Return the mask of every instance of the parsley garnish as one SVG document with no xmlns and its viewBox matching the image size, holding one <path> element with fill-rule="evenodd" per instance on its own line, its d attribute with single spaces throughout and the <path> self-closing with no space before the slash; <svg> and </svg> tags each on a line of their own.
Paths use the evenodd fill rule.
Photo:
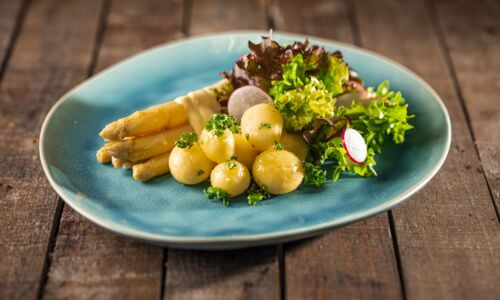
<svg viewBox="0 0 500 300">
<path fill-rule="evenodd" d="M 226 167 L 230 170 L 236 167 L 236 164 L 235 159 L 231 158 L 230 160 L 226 162 Z"/>
<path fill-rule="evenodd" d="M 175 145 L 180 148 L 190 148 L 194 145 L 192 144 L 198 141 L 198 135 L 197 137 L 196 133 L 183 133 L 179 139 L 179 140 L 176 141 Z"/>
<path fill-rule="evenodd" d="M 204 192 L 205 196 L 209 199 L 218 199 L 222 201 L 224 205 L 228 206 L 230 202 L 229 199 L 230 198 L 228 193 L 223 190 L 223 189 L 215 187 L 208 187 L 208 188 L 204 190 Z"/>
<path fill-rule="evenodd" d="M 259 129 L 268 128 L 266 129 L 271 129 L 272 125 L 270 123 L 266 122 L 261 122 L 259 128 Z"/>
<path fill-rule="evenodd" d="M 307 163 L 304 163 L 305 175 L 304 181 L 306 185 L 307 184 L 315 185 L 316 187 L 320 187 L 322 184 L 326 182 L 327 178 L 327 171 L 320 166 L 309 162 L 305 162 Z"/>
<path fill-rule="evenodd" d="M 282 144 L 279 142 L 281 141 L 275 140 L 274 145 L 275 143 L 275 149 L 278 150 L 284 150 L 284 148 Z"/>
<path fill-rule="evenodd" d="M 205 128 L 210 131 L 213 131 L 215 135 L 219 137 L 223 135 L 225 130 L 228 129 L 235 133 L 240 133 L 240 127 L 237 123 L 235 117 L 225 114 L 214 114 L 206 124 Z"/>
<path fill-rule="evenodd" d="M 262 188 L 260 188 L 257 184 L 253 183 L 249 190 L 247 192 L 247 201 L 249 205 L 254 205 L 259 202 L 270 198 L 272 196 Z"/>
</svg>

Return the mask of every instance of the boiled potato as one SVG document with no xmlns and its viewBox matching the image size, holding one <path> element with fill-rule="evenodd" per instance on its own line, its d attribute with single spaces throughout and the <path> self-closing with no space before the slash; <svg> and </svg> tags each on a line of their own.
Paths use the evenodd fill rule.
<svg viewBox="0 0 500 300">
<path fill-rule="evenodd" d="M 234 134 L 235 144 L 235 157 L 236 155 L 238 161 L 242 163 L 249 169 L 251 169 L 256 156 L 257 156 L 259 152 L 256 149 L 252 148 L 250 144 L 242 134 Z"/>
<path fill-rule="evenodd" d="M 299 158 L 292 153 L 286 150 L 280 150 L 270 149 L 259 154 L 256 158 L 252 168 L 253 177 L 257 184 L 271 194 L 283 194 L 288 193 L 296 189 L 301 183 L 304 177 L 304 172 L 302 163 Z"/>
<path fill-rule="evenodd" d="M 200 138 L 200 144 L 204 152 L 209 159 L 215 162 L 219 163 L 227 161 L 234 155 L 235 151 L 235 142 L 233 134 L 229 129 L 225 130 L 222 136 L 215 135 L 213 131 L 208 131 L 207 129 L 203 129 Z"/>
<path fill-rule="evenodd" d="M 291 133 L 284 130 L 281 137 L 281 143 L 285 150 L 289 151 L 296 155 L 301 161 L 305 160 L 309 150 L 309 147 L 307 143 L 304 139 L 301 134 L 297 133 Z"/>
<path fill-rule="evenodd" d="M 250 108 L 243 114 L 241 122 L 241 130 L 244 135 L 252 146 L 253 147 L 259 150 L 264 151 L 274 146 L 275 141 L 279 141 L 280 139 L 283 128 L 283 119 L 280 113 L 272 104 L 263 103 L 254 106 Z"/>
<path fill-rule="evenodd" d="M 237 161 L 231 161 L 218 164 L 211 172 L 210 179 L 212 187 L 220 188 L 230 195 L 230 197 L 234 197 L 239 195 L 243 193 L 248 189 L 251 180 L 249 172 L 245 165 Z"/>
<path fill-rule="evenodd" d="M 190 147 L 183 148 L 175 147 L 171 153 L 169 159 L 169 168 L 172 175 L 178 182 L 189 185 L 196 184 L 204 181 L 209 177 L 211 172 L 215 165 L 204 153 L 199 143 L 195 143 Z"/>
</svg>

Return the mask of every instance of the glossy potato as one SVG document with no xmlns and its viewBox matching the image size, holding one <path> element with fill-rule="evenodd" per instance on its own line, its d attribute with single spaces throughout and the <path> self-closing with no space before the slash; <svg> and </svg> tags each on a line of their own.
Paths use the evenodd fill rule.
<svg viewBox="0 0 500 300">
<path fill-rule="evenodd" d="M 251 169 L 256 156 L 259 154 L 258 150 L 254 149 L 242 134 L 233 134 L 235 141 L 235 154 L 234 154 L 237 158 L 237 160 L 243 164 L 249 169 Z"/>
<path fill-rule="evenodd" d="M 234 155 L 235 151 L 235 142 L 233 134 L 229 129 L 225 130 L 222 136 L 217 136 L 211 131 L 204 129 L 203 130 L 200 137 L 200 143 L 201 147 L 208 158 L 213 161 L 219 163 L 227 161 Z"/>
<path fill-rule="evenodd" d="M 285 150 L 292 152 L 294 154 L 302 161 L 306 159 L 309 149 L 309 147 L 307 143 L 304 139 L 301 134 L 297 133 L 291 133 L 284 130 L 281 137 L 281 143 Z"/>
<path fill-rule="evenodd" d="M 211 172 L 215 165 L 215 163 L 208 159 L 198 143 L 194 143 L 191 148 L 183 148 L 175 147 L 172 151 L 169 158 L 169 168 L 172 175 L 178 182 L 190 185 L 197 184 L 204 181 L 209 177 Z"/>
<path fill-rule="evenodd" d="M 274 146 L 275 141 L 279 141 L 283 130 L 283 118 L 277 109 L 272 104 L 263 103 L 254 106 L 250 108 L 243 114 L 241 122 L 241 129 L 242 133 L 253 147 L 259 150 L 264 151 Z"/>
<path fill-rule="evenodd" d="M 301 183 L 304 177 L 304 172 L 302 163 L 299 158 L 292 153 L 286 150 L 279 150 L 271 149 L 263 152 L 257 156 L 252 168 L 252 172 L 255 182 L 261 187 L 272 194 L 283 194 L 288 193 L 296 189 Z"/>
<path fill-rule="evenodd" d="M 234 197 L 239 195 L 245 192 L 248 188 L 251 180 L 249 172 L 245 165 L 235 160 L 235 164 L 230 168 L 227 162 L 218 164 L 212 171 L 210 177 L 211 185 L 214 187 L 220 188 L 230 195 L 230 197 Z"/>
</svg>

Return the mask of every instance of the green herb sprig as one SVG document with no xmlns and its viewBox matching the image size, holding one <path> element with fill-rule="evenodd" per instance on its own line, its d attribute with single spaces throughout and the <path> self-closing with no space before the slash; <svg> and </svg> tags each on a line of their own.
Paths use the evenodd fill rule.
<svg viewBox="0 0 500 300">
<path fill-rule="evenodd" d="M 198 141 L 198 137 L 196 133 L 183 133 L 179 139 L 175 143 L 176 146 L 180 148 L 190 148 L 192 147 L 194 143 Z"/>
<path fill-rule="evenodd" d="M 270 198 L 271 196 L 269 193 L 262 188 L 260 188 L 257 184 L 253 183 L 251 187 L 247 190 L 247 201 L 249 205 L 254 205 L 257 203 Z"/>
<path fill-rule="evenodd" d="M 207 130 L 212 131 L 215 135 L 219 137 L 223 135 L 225 130 L 228 129 L 235 133 L 240 133 L 241 130 L 239 125 L 234 117 L 226 114 L 214 114 L 206 124 L 205 127 Z"/>
<path fill-rule="evenodd" d="M 224 205 L 227 206 L 230 204 L 230 198 L 229 194 L 222 189 L 221 188 L 213 187 L 209 187 L 204 190 L 205 197 L 206 196 L 209 200 L 216 199 L 221 200 Z"/>
</svg>

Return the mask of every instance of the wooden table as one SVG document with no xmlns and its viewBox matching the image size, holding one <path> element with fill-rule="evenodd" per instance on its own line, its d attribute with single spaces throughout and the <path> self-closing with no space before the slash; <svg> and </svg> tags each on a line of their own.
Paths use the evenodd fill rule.
<svg viewBox="0 0 500 300">
<path fill-rule="evenodd" d="M 233 1 L 215 0 L 114 0 L 0 0 L 0 293 L 0 299 L 67 298 L 112 299 L 238 299 L 242 298 L 335 299 L 355 298 L 378 299 L 500 299 L 500 231 L 499 218 L 500 196 L 500 2 L 495 0 L 459 1 L 334 0 Z M 42 120 L 54 102 L 70 88 L 111 64 L 146 48 L 186 36 L 233 29 L 269 29 L 280 30 L 320 36 L 362 46 L 390 57 L 415 71 L 434 87 L 446 103 L 453 122 L 453 142 L 447 161 L 437 176 L 421 191 L 403 204 L 386 213 L 339 229 L 319 237 L 298 242 L 246 250 L 213 252 L 164 249 L 135 242 L 107 232 L 88 222 L 63 203 L 50 186 L 43 173 L 38 156 L 38 138 Z"/>
</svg>

